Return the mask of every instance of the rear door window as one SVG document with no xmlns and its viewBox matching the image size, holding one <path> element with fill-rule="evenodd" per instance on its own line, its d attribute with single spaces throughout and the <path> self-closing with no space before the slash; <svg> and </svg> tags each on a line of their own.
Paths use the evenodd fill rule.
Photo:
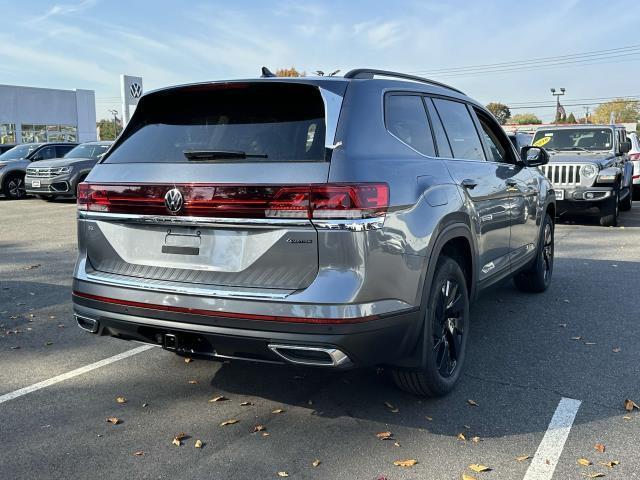
<svg viewBox="0 0 640 480">
<path fill-rule="evenodd" d="M 416 95 L 398 94 L 390 94 L 385 97 L 385 121 L 387 130 L 398 139 L 418 152 L 428 156 L 435 156 L 435 150 L 433 138 L 424 105 L 421 96 Z"/>
<path fill-rule="evenodd" d="M 158 92 L 141 99 L 131 122 L 114 148 L 103 163 L 174 163 L 215 161 L 228 162 L 316 162 L 325 160 L 325 112 L 323 99 L 317 86 L 304 84 L 265 82 L 261 83 L 239 83 L 200 85 Z"/>
<path fill-rule="evenodd" d="M 469 111 L 464 103 L 436 98 L 434 103 L 442 121 L 453 153 L 454 158 L 473 160 L 485 160 L 485 157 L 480 139 Z"/>
<path fill-rule="evenodd" d="M 439 157 L 449 158 L 453 158 L 453 154 L 439 115 L 435 108 L 431 99 L 429 98 L 425 98 L 425 102 L 428 111 L 436 141 Z"/>
</svg>

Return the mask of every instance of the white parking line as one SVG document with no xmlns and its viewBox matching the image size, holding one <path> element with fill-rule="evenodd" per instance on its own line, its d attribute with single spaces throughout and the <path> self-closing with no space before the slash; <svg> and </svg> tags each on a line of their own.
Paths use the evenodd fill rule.
<svg viewBox="0 0 640 480">
<path fill-rule="evenodd" d="M 126 358 L 136 355 L 154 347 L 154 345 L 144 345 L 119 354 L 79 368 L 37 383 L 0 396 L 0 404 L 53 385 L 58 383 L 83 374 Z"/>
<path fill-rule="evenodd" d="M 563 449 L 578 410 L 581 404 L 580 400 L 566 398 L 562 398 L 550 422 L 546 432 L 526 473 L 524 480 L 550 480 L 552 477 Z"/>
</svg>

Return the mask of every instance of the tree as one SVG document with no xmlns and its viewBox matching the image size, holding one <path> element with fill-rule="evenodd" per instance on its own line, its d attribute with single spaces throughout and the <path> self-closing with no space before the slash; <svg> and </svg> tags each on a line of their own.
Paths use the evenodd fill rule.
<svg viewBox="0 0 640 480">
<path fill-rule="evenodd" d="M 555 115 L 554 123 L 566 123 L 567 121 L 566 111 L 565 113 L 556 112 L 556 117 Z"/>
<path fill-rule="evenodd" d="M 521 125 L 528 124 L 541 124 L 542 122 L 535 114 L 531 113 L 520 113 L 522 114 L 517 114 L 511 117 L 511 122 L 517 124 Z"/>
<path fill-rule="evenodd" d="M 568 117 L 567 116 L 566 122 L 570 124 L 574 124 L 578 123 L 573 113 L 571 112 Z"/>
<path fill-rule="evenodd" d="M 501 103 L 495 102 L 490 102 L 486 107 L 496 118 L 501 125 L 503 125 L 508 121 L 511 116 L 511 113 L 507 105 Z"/>
<path fill-rule="evenodd" d="M 302 77 L 306 76 L 306 72 L 299 72 L 296 68 L 292 66 L 290 69 L 283 68 L 279 69 L 275 72 L 276 76 L 281 77 Z"/>
<path fill-rule="evenodd" d="M 602 123 L 606 124 L 610 123 L 611 113 L 614 113 L 614 121 L 618 123 L 630 123 L 640 121 L 640 101 L 631 101 L 620 98 L 607 102 L 603 103 L 598 106 L 590 117 L 590 120 L 595 123 Z"/>
<path fill-rule="evenodd" d="M 114 124 L 112 119 L 101 119 L 97 124 L 100 140 L 115 140 L 116 136 L 114 129 Z M 116 133 L 121 133 L 122 125 L 119 118 L 116 123 L 117 124 L 118 132 Z"/>
</svg>

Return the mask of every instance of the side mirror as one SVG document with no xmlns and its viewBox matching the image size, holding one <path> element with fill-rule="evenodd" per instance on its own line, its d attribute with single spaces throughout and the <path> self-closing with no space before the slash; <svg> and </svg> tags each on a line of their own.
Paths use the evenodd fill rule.
<svg viewBox="0 0 640 480">
<path fill-rule="evenodd" d="M 620 150 L 622 154 L 624 154 L 628 153 L 631 149 L 631 142 L 630 140 L 626 140 L 626 141 L 621 142 Z"/>
<path fill-rule="evenodd" d="M 547 164 L 549 161 L 549 155 L 545 149 L 540 147 L 530 145 L 522 147 L 521 152 L 521 160 L 524 165 L 528 167 L 535 167 Z"/>
</svg>

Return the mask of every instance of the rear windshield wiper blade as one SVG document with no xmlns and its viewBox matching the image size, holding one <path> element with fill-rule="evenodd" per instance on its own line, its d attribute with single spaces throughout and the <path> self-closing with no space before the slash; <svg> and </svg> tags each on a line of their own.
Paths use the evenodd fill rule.
<svg viewBox="0 0 640 480">
<path fill-rule="evenodd" d="M 186 150 L 182 152 L 189 161 L 205 161 L 209 160 L 232 159 L 259 158 L 268 158 L 268 154 L 251 154 L 243 151 L 229 150 Z"/>
</svg>

